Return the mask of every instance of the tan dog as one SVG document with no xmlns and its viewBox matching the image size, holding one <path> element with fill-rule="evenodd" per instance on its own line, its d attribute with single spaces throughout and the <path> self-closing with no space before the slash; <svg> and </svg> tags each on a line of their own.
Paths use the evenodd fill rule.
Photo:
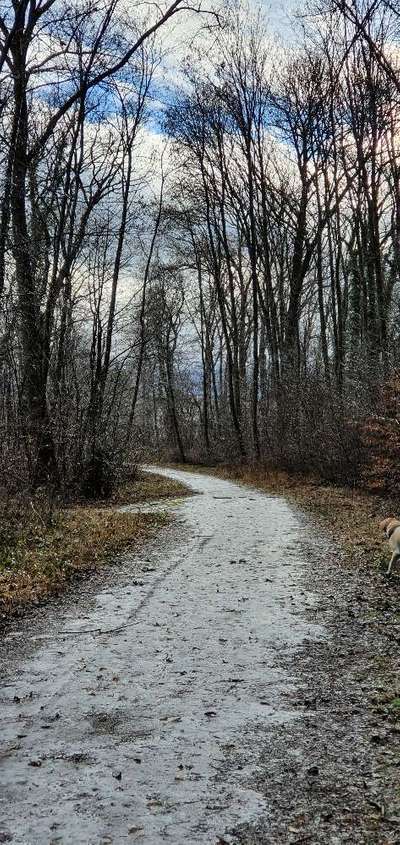
<svg viewBox="0 0 400 845">
<path fill-rule="evenodd" d="M 388 567 L 387 574 L 390 575 L 394 563 L 400 559 L 400 521 L 394 518 L 387 518 L 380 523 L 380 527 L 389 541 L 389 543 L 393 551 L 391 559 Z"/>
</svg>

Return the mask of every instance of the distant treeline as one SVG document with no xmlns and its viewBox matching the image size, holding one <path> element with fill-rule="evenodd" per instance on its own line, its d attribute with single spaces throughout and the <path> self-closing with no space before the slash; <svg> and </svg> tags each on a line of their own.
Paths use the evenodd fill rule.
<svg viewBox="0 0 400 845">
<path fill-rule="evenodd" d="M 111 1 L 100 10 L 96 3 L 16 2 L 0 17 L 1 125 L 0 288 L 0 459 L 4 478 L 16 486 L 50 484 L 61 490 L 106 495 L 121 468 L 145 452 L 182 460 L 267 460 L 294 470 L 317 472 L 330 480 L 357 482 L 369 458 L 371 422 L 378 412 L 383 390 L 399 364 L 400 150 L 400 6 L 384 0 L 323 0 L 309 5 L 294 24 L 292 43 L 280 46 L 260 14 L 239 2 L 224 13 L 198 12 L 199 36 L 180 65 L 179 82 L 172 90 L 159 84 L 164 50 L 172 36 L 167 19 L 180 11 L 177 1 L 154 21 L 141 18 L 141 8 Z M 165 100 L 157 132 L 153 132 L 155 94 Z"/>
</svg>

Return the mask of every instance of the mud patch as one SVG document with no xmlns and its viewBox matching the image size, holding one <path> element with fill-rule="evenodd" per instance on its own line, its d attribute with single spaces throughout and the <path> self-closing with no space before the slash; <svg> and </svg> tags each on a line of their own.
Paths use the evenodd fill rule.
<svg viewBox="0 0 400 845">
<path fill-rule="evenodd" d="M 127 719 L 126 713 L 114 711 L 111 713 L 101 713 L 91 714 L 88 718 L 96 735 L 114 735 L 119 732 L 124 725 Z"/>
<path fill-rule="evenodd" d="M 84 752 L 74 752 L 76 753 L 66 754 L 60 755 L 47 758 L 45 759 L 60 760 L 77 765 L 92 765 L 96 762 L 94 757 Z"/>
<path fill-rule="evenodd" d="M 93 735 L 100 736 L 109 736 L 113 738 L 115 743 L 125 743 L 143 740 L 152 736 L 152 730 L 135 727 L 136 718 L 134 713 L 123 710 L 116 710 L 109 712 L 102 712 L 88 715 L 87 718 L 93 729 Z M 140 720 L 146 719 L 146 716 L 141 716 Z M 153 717 L 148 716 L 149 720 Z"/>
</svg>

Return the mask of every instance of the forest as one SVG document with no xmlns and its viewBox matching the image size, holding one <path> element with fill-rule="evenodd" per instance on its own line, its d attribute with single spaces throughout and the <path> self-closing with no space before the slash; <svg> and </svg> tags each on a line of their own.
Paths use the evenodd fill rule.
<svg viewBox="0 0 400 845">
<path fill-rule="evenodd" d="M 0 0 L 0 841 L 22 845 L 303 845 L 400 845 L 400 614 L 400 0 L 13 0 Z"/>
<path fill-rule="evenodd" d="M 392 455 L 397 455 L 397 368 L 399 364 L 400 176 L 400 8 L 396 0 L 313 0 L 292 17 L 290 37 L 282 41 L 268 20 L 268 11 L 237 0 L 222 9 L 176 1 L 162 9 L 118 0 L 15 0 L 3 3 L 0 18 L 0 430 L 0 470 L 5 489 L 49 487 L 64 495 L 107 496 L 124 469 L 147 456 L 183 462 L 264 462 L 293 471 L 311 472 L 333 482 L 359 483 L 378 443 L 392 439 Z"/>
</svg>

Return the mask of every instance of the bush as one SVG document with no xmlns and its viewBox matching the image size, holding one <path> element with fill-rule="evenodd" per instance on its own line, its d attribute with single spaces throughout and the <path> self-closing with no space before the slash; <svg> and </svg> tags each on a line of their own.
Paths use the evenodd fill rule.
<svg viewBox="0 0 400 845">
<path fill-rule="evenodd" d="M 400 484 L 400 374 L 396 371 L 384 384 L 381 390 L 375 413 L 370 414 L 360 427 L 360 434 L 364 449 L 368 455 L 368 461 L 363 474 L 363 480 L 366 487 L 372 492 L 382 494 L 397 492 Z"/>
</svg>

